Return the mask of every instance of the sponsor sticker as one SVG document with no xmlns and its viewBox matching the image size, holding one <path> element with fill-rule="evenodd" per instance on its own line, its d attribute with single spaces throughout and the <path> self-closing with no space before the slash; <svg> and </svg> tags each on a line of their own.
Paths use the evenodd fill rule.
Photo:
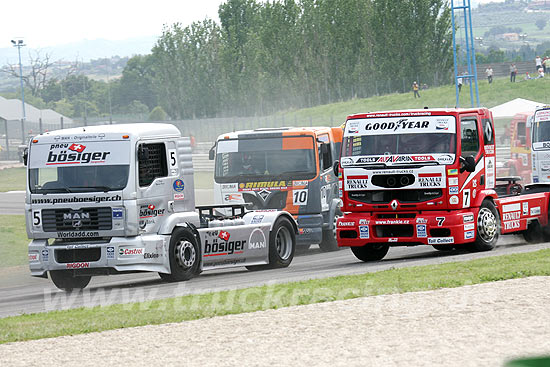
<svg viewBox="0 0 550 367">
<path fill-rule="evenodd" d="M 258 228 L 255 228 L 250 235 L 248 245 L 248 249 L 263 249 L 267 247 L 267 242 L 264 234 L 263 231 Z"/>
<path fill-rule="evenodd" d="M 143 255 L 145 251 L 145 249 L 143 248 L 120 248 L 119 251 L 119 255 L 122 256 L 128 256 Z"/>
<path fill-rule="evenodd" d="M 230 233 L 226 231 L 221 230 L 218 236 L 218 238 L 219 238 L 225 241 L 229 241 L 230 237 Z"/>
<path fill-rule="evenodd" d="M 459 189 L 458 186 L 452 186 L 450 187 L 449 188 L 449 195 L 457 195 L 459 193 Z"/>
<path fill-rule="evenodd" d="M 502 206 L 502 209 L 503 213 L 515 211 L 520 211 L 521 209 L 520 203 L 515 203 L 513 204 L 507 204 Z"/>
<path fill-rule="evenodd" d="M 369 239 L 370 237 L 369 226 L 359 226 L 360 238 L 361 239 Z"/>
<path fill-rule="evenodd" d="M 268 181 L 248 182 L 239 184 L 239 191 L 259 191 L 263 189 L 270 189 L 274 190 L 281 189 L 281 190 L 286 189 L 291 185 L 292 185 L 292 181 L 278 180 L 280 181 Z"/>
<path fill-rule="evenodd" d="M 355 222 L 353 221 L 342 221 L 338 222 L 338 224 L 340 227 L 346 227 L 355 226 Z"/>
<path fill-rule="evenodd" d="M 448 175 L 458 175 L 458 169 L 448 169 L 447 172 Z"/>
<path fill-rule="evenodd" d="M 503 213 L 503 221 L 515 220 L 520 219 L 521 214 L 518 210 L 518 212 L 511 212 Z"/>
<path fill-rule="evenodd" d="M 464 215 L 463 216 L 463 223 L 469 223 L 474 221 L 474 215 L 472 214 L 466 214 Z"/>
<path fill-rule="evenodd" d="M 37 253 L 32 253 L 28 254 L 28 261 L 31 262 L 38 261 L 39 259 L 39 254 Z"/>
<path fill-rule="evenodd" d="M 454 195 L 455 196 L 451 196 L 449 200 L 449 203 L 453 205 L 457 205 L 459 203 L 459 199 L 458 196 Z"/>
<path fill-rule="evenodd" d="M 114 259 L 115 257 L 115 250 L 114 246 L 110 246 L 106 247 L 106 258 L 109 259 Z"/>
<path fill-rule="evenodd" d="M 428 238 L 428 244 L 432 245 L 445 244 L 450 244 L 454 243 L 454 237 L 430 237 L 432 238 Z"/>
<path fill-rule="evenodd" d="M 121 209 L 113 209 L 112 212 L 112 218 L 115 219 L 122 219 L 123 217 L 123 210 Z"/>
<path fill-rule="evenodd" d="M 364 219 L 360 219 L 359 221 L 359 225 L 367 225 L 369 224 L 369 220 Z"/>
<path fill-rule="evenodd" d="M 469 230 L 471 231 L 466 231 L 464 234 L 464 239 L 473 239 L 475 236 L 475 231 L 473 230 Z"/>
<path fill-rule="evenodd" d="M 522 204 L 523 214 L 524 216 L 528 215 L 529 211 L 529 206 L 528 202 L 523 202 Z"/>
<path fill-rule="evenodd" d="M 448 180 L 449 186 L 458 186 L 458 177 L 449 177 Z"/>
<path fill-rule="evenodd" d="M 183 180 L 179 179 L 178 179 L 173 182 L 173 187 L 174 191 L 179 192 L 183 191 L 184 189 L 184 184 Z"/>
<path fill-rule="evenodd" d="M 49 250 L 47 249 L 43 249 L 41 252 L 42 257 L 42 261 L 47 262 L 48 262 L 49 258 Z"/>
<path fill-rule="evenodd" d="M 262 223 L 263 219 L 264 219 L 264 215 L 254 215 L 254 217 L 252 219 L 250 224 L 258 224 Z"/>
<path fill-rule="evenodd" d="M 427 228 L 426 224 L 418 224 L 416 225 L 417 237 L 422 238 L 426 238 L 427 236 Z"/>
<path fill-rule="evenodd" d="M 475 224 L 473 223 L 467 223 L 469 224 L 464 224 L 464 231 L 474 230 L 475 228 Z"/>
<path fill-rule="evenodd" d="M 144 259 L 156 259 L 160 257 L 161 256 L 157 253 L 144 253 Z"/>
<path fill-rule="evenodd" d="M 541 214 L 541 210 L 540 207 L 532 207 L 530 210 L 530 215 L 532 216 L 536 215 L 540 215 Z"/>
<path fill-rule="evenodd" d="M 417 218 L 416 219 L 416 223 L 426 224 L 429 221 L 425 218 L 419 218 L 421 217 Z"/>
<path fill-rule="evenodd" d="M 230 183 L 226 184 L 221 184 L 221 190 L 224 191 L 237 191 L 238 187 L 237 188 L 237 183 Z"/>
<path fill-rule="evenodd" d="M 174 196 L 174 200 L 184 200 L 185 197 L 183 193 L 175 193 Z"/>
<path fill-rule="evenodd" d="M 507 230 L 516 229 L 520 228 L 520 221 L 518 220 L 513 220 L 511 221 L 503 222 L 504 226 L 504 229 Z"/>
<path fill-rule="evenodd" d="M 293 181 L 293 186 L 296 187 L 303 187 L 308 186 L 308 181 L 306 180 L 302 180 L 298 181 Z"/>
<path fill-rule="evenodd" d="M 78 262 L 76 263 L 67 263 L 66 265 L 66 269 L 82 269 L 91 267 L 89 262 Z"/>
<path fill-rule="evenodd" d="M 351 179 L 348 177 L 345 182 L 346 184 L 346 189 L 349 190 L 358 190 L 367 189 L 368 187 L 368 179 L 365 178 L 361 179 Z"/>
</svg>

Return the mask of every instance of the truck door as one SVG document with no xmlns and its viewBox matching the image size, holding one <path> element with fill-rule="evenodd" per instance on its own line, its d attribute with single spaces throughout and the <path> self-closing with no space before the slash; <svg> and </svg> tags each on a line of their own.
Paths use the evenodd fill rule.
<svg viewBox="0 0 550 367">
<path fill-rule="evenodd" d="M 458 174 L 458 178 L 459 190 L 458 195 L 454 196 L 450 196 L 449 200 L 450 204 L 458 204 L 459 207 L 466 208 L 471 207 L 477 195 L 477 191 L 483 189 L 485 182 L 484 167 L 485 163 L 480 150 L 480 133 L 478 116 L 461 116 L 460 123 L 461 160 L 465 160 L 468 157 L 473 157 L 475 162 L 475 172 L 469 172 L 465 170 L 462 164 Z M 449 183 L 452 179 L 452 176 L 449 172 Z M 451 195 L 454 193 L 450 192 Z"/>
<path fill-rule="evenodd" d="M 137 203 L 139 226 L 140 230 L 149 233 L 153 233 L 157 232 L 164 219 L 168 214 L 169 198 L 171 198 L 172 184 L 169 169 L 169 160 L 168 153 L 175 148 L 175 142 L 155 141 L 139 142 L 137 147 L 138 167 L 137 172 L 138 192 Z M 183 188 L 183 182 L 181 184 Z"/>
<path fill-rule="evenodd" d="M 328 134 L 323 134 L 318 136 L 319 148 L 319 167 L 320 177 L 321 199 L 321 211 L 324 212 L 330 210 L 330 203 L 337 193 L 337 178 L 334 176 L 332 168 L 333 160 L 331 143 Z"/>
</svg>

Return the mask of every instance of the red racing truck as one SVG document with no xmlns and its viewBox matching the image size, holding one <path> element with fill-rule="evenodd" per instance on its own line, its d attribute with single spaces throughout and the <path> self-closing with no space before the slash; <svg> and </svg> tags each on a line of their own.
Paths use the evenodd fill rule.
<svg viewBox="0 0 550 367">
<path fill-rule="evenodd" d="M 548 222 L 549 185 L 531 184 L 522 189 L 510 178 L 496 179 L 495 135 L 492 114 L 487 108 L 466 109 L 431 109 L 377 112 L 347 116 L 340 162 L 333 168 L 338 173 L 343 215 L 337 222 L 337 239 L 339 247 L 350 247 L 355 256 L 362 261 L 375 261 L 383 258 L 391 246 L 430 245 L 439 250 L 466 248 L 476 252 L 494 249 L 500 234 L 523 234 L 528 241 L 540 241 Z"/>
</svg>

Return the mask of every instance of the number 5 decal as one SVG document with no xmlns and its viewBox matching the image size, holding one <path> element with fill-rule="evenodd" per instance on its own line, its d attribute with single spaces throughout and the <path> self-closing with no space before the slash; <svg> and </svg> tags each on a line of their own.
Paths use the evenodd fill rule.
<svg viewBox="0 0 550 367">
<path fill-rule="evenodd" d="M 471 207 L 470 206 L 470 189 L 464 189 L 463 192 L 463 208 Z"/>
<path fill-rule="evenodd" d="M 293 205 L 298 205 L 298 206 L 302 205 L 306 205 L 307 203 L 308 190 L 306 189 L 302 189 L 304 190 L 293 190 Z"/>
</svg>

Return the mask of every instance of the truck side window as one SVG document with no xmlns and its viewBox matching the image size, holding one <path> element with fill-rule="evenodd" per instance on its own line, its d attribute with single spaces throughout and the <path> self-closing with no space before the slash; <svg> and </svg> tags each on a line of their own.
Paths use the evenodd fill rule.
<svg viewBox="0 0 550 367">
<path fill-rule="evenodd" d="M 526 126 L 525 122 L 519 122 L 517 125 L 517 138 L 520 142 L 520 144 L 525 145 L 526 143 Z"/>
<path fill-rule="evenodd" d="M 475 118 L 471 119 L 465 119 L 461 120 L 461 137 L 462 155 L 463 157 L 472 156 L 475 158 L 479 150 L 479 137 L 477 127 L 477 122 Z"/>
<path fill-rule="evenodd" d="M 166 177 L 168 172 L 165 143 L 153 143 L 149 144 L 141 144 L 140 147 L 148 151 L 148 158 L 145 160 L 138 160 L 139 184 L 141 187 L 150 185 L 157 177 Z"/>
<path fill-rule="evenodd" d="M 318 137 L 318 141 L 323 145 L 325 145 L 324 153 L 322 149 L 321 148 L 320 155 L 321 168 L 323 171 L 332 168 L 332 155 L 330 143 L 330 138 L 329 140 L 328 134 L 323 134 Z"/>
</svg>

